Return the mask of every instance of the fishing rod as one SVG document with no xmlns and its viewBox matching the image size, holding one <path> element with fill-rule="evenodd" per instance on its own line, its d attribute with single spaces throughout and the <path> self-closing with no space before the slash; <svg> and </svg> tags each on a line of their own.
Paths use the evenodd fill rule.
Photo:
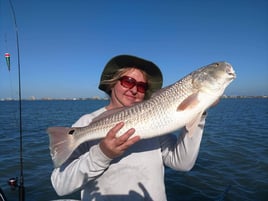
<svg viewBox="0 0 268 201">
<path fill-rule="evenodd" d="M 15 28 L 16 38 L 17 59 L 18 69 L 18 80 L 19 100 L 19 123 L 20 145 L 19 149 L 20 157 L 20 172 L 19 183 L 17 186 L 17 182 L 16 179 L 12 178 L 9 181 L 9 185 L 13 188 L 17 187 L 18 186 L 19 190 L 19 201 L 24 201 L 25 199 L 25 189 L 24 184 L 23 165 L 23 151 L 22 147 L 23 147 L 22 128 L 22 105 L 21 86 L 20 59 L 19 37 L 18 31 L 18 27 L 16 19 L 15 10 L 11 0 L 8 0 L 13 18 Z"/>
</svg>

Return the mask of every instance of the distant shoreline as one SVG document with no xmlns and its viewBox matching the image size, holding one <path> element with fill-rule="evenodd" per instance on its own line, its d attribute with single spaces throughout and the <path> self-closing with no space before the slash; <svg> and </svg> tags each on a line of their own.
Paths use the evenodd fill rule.
<svg viewBox="0 0 268 201">
<path fill-rule="evenodd" d="M 21 99 L 24 101 L 56 101 L 54 100 L 63 101 L 73 101 L 90 100 L 109 100 L 109 98 L 92 97 L 90 98 L 36 98 L 32 97 L 27 99 Z M 268 98 L 268 94 L 267 96 L 228 96 L 224 95 L 220 98 L 225 99 L 251 99 L 256 98 L 254 99 L 264 98 Z M 18 99 L 8 98 L 2 98 L 0 101 L 18 101 Z"/>
</svg>

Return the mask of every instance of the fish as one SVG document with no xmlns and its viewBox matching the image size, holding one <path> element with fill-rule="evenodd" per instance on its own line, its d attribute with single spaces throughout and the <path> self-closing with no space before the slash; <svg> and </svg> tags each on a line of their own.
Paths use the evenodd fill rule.
<svg viewBox="0 0 268 201">
<path fill-rule="evenodd" d="M 201 67 L 185 76 L 176 82 L 157 91 L 149 99 L 131 106 L 107 111 L 102 114 L 91 122 L 88 126 L 82 127 L 60 127 L 56 126 L 48 128 L 50 154 L 55 167 L 60 167 L 71 155 L 76 148 L 81 144 L 85 142 L 104 138 L 110 129 L 120 122 L 124 122 L 124 125 L 117 134 L 117 138 L 131 128 L 135 129 L 133 136 L 140 136 L 141 139 L 147 139 L 171 133 L 185 126 L 189 130 L 195 127 L 196 120 L 201 117 L 204 112 L 222 97 L 227 86 L 236 78 L 236 74 L 231 64 L 227 62 L 217 62 Z"/>
</svg>

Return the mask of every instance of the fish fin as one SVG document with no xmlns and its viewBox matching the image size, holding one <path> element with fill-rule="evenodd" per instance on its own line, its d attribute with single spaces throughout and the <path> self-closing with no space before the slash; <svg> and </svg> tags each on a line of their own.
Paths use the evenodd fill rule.
<svg viewBox="0 0 268 201">
<path fill-rule="evenodd" d="M 197 99 L 198 94 L 196 93 L 193 94 L 189 96 L 181 102 L 177 108 L 177 111 L 181 111 L 185 110 L 189 108 L 192 108 L 198 104 L 199 102 L 198 97 Z"/>
<path fill-rule="evenodd" d="M 192 137 L 192 135 L 194 132 L 194 131 L 198 125 L 200 121 L 202 114 L 202 112 L 198 113 L 198 115 L 188 123 L 185 125 L 186 128 L 189 134 L 189 137 Z"/>
<path fill-rule="evenodd" d="M 51 157 L 53 161 L 55 167 L 58 167 L 62 165 L 68 158 L 71 154 L 74 148 L 73 145 L 74 144 L 73 141 L 73 134 L 75 131 L 75 129 L 74 128 L 62 127 L 50 127 L 47 129 L 48 135 L 49 133 L 50 145 L 50 151 Z"/>
</svg>

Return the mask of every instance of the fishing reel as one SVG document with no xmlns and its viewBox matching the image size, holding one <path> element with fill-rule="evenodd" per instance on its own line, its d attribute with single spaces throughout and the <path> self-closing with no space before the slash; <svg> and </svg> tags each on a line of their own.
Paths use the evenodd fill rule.
<svg viewBox="0 0 268 201">
<path fill-rule="evenodd" d="M 11 190 L 16 190 L 16 189 L 18 186 L 18 181 L 17 183 L 18 179 L 19 178 L 10 178 L 8 181 L 8 185 L 10 186 Z"/>
<path fill-rule="evenodd" d="M 19 191 L 19 201 L 24 201 L 25 199 L 24 187 L 22 185 L 18 185 L 18 179 L 17 177 L 15 178 L 10 178 L 7 183 L 8 183 L 9 187 L 10 185 L 11 190 L 16 190 L 18 187 Z M 0 187 L 0 201 L 7 201 L 7 199 L 2 189 Z"/>
</svg>

